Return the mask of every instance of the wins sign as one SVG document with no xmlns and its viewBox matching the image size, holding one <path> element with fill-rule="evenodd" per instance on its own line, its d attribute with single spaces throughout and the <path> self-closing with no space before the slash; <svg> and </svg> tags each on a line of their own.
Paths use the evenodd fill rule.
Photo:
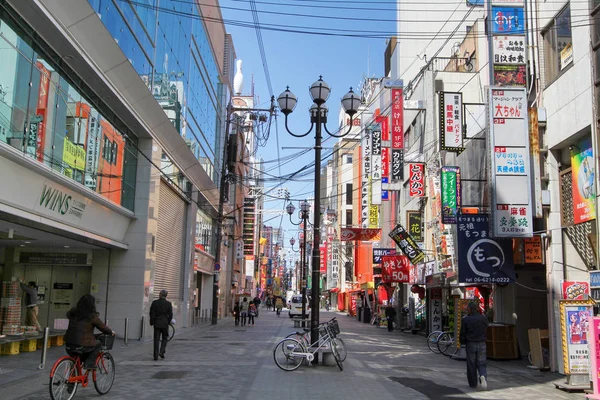
<svg viewBox="0 0 600 400">
<path fill-rule="evenodd" d="M 40 197 L 39 205 L 51 211 L 53 211 L 61 215 L 72 215 L 78 218 L 82 218 L 86 205 L 86 204 L 80 201 L 75 200 L 70 194 L 61 191 L 45 184 L 44 185 Z"/>
</svg>

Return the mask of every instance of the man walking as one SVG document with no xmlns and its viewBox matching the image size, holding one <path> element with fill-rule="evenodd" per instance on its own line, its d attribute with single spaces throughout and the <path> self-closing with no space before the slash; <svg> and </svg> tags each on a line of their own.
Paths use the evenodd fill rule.
<svg viewBox="0 0 600 400">
<path fill-rule="evenodd" d="M 260 316 L 259 315 L 259 308 L 261 301 L 257 294 L 253 300 L 253 302 L 256 308 L 256 317 Z"/>
<path fill-rule="evenodd" d="M 26 294 L 26 326 L 35 326 L 37 331 L 41 333 L 42 329 L 38 320 L 39 309 L 38 306 L 38 297 L 36 283 L 33 281 L 28 282 L 27 287 L 23 282 L 22 277 L 19 282 L 22 289 Z"/>
<path fill-rule="evenodd" d="M 150 325 L 154 326 L 154 353 L 153 351 L 154 360 L 157 360 L 159 355 L 161 358 L 165 358 L 165 352 L 168 339 L 168 328 L 169 324 L 173 318 L 173 312 L 172 305 L 166 298 L 169 293 L 165 290 L 161 290 L 159 294 L 159 299 L 153 301 L 150 308 Z M 159 349 L 159 340 L 160 342 L 160 352 Z"/>
<path fill-rule="evenodd" d="M 483 390 L 487 390 L 486 352 L 486 334 L 488 323 L 487 317 L 478 313 L 478 304 L 471 301 L 468 305 L 469 314 L 462 319 L 460 333 L 460 343 L 465 345 L 466 349 L 467 367 L 467 375 L 469 386 L 473 388 L 478 386 Z M 477 377 L 479 372 L 479 380 Z"/>
<path fill-rule="evenodd" d="M 393 330 L 393 326 L 396 315 L 396 311 L 394 307 L 389 302 L 385 310 L 385 315 L 387 320 L 387 324 L 388 332 L 392 332 Z"/>
</svg>

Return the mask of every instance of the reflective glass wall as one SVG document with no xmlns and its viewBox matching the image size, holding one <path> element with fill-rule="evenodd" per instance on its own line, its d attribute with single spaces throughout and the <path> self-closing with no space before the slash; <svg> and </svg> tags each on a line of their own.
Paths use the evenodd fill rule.
<svg viewBox="0 0 600 400">
<path fill-rule="evenodd" d="M 126 137 L 114 128 L 111 123 L 96 111 L 89 101 L 29 43 L 24 34 L 18 32 L 2 17 L 0 24 L 0 141 L 21 151 L 28 156 L 98 193 L 116 203 L 133 211 L 137 162 L 136 137 Z"/>
<path fill-rule="evenodd" d="M 141 0 L 133 2 L 121 0 L 88 0 L 114 38 L 182 136 L 211 179 L 216 180 L 214 166 L 216 143 L 216 135 L 221 125 L 220 118 L 219 76 L 216 63 L 200 14 L 198 6 L 192 1 L 170 0 Z"/>
</svg>

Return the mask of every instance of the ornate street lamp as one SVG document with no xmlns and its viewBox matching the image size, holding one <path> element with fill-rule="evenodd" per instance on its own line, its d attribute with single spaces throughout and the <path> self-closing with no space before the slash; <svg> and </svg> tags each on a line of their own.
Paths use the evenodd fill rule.
<svg viewBox="0 0 600 400">
<path fill-rule="evenodd" d="M 294 204 L 289 203 L 286 210 L 289 215 L 290 221 L 294 226 L 303 225 L 303 244 L 300 249 L 301 255 L 301 282 L 302 304 L 302 318 L 305 318 L 306 312 L 306 281 L 307 277 L 306 264 L 306 239 L 307 235 L 306 231 L 307 227 L 310 209 L 310 204 L 306 200 L 300 203 L 300 207 L 301 209 L 298 215 L 302 222 L 294 223 L 291 218 L 291 217 L 295 210 Z M 293 238 L 289 240 L 292 247 L 292 251 L 295 241 Z"/>
<path fill-rule="evenodd" d="M 314 104 L 309 108 L 311 127 L 306 133 L 298 135 L 291 132 L 288 126 L 288 117 L 293 111 L 297 103 L 297 97 L 287 88 L 277 99 L 281 111 L 285 116 L 285 126 L 288 133 L 295 137 L 306 137 L 315 127 L 315 154 L 314 215 L 313 226 L 314 230 L 312 256 L 312 293 L 311 304 L 312 308 L 311 317 L 311 343 L 316 343 L 318 339 L 319 309 L 320 289 L 319 285 L 320 271 L 320 254 L 319 250 L 320 238 L 320 216 L 321 174 L 322 126 L 331 137 L 339 138 L 349 134 L 353 126 L 353 117 L 358 111 L 361 101 L 360 96 L 354 93 L 351 87 L 349 92 L 345 94 L 341 100 L 342 105 L 345 111 L 350 117 L 349 129 L 343 134 L 334 134 L 328 131 L 326 126 L 328 109 L 325 103 L 329 96 L 331 91 L 330 87 L 324 82 L 321 75 L 318 80 L 312 84 L 309 91 Z"/>
</svg>

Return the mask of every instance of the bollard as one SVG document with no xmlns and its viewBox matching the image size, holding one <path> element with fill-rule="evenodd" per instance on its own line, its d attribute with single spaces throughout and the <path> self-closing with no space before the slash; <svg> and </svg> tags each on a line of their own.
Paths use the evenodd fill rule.
<svg viewBox="0 0 600 400">
<path fill-rule="evenodd" d="M 128 332 L 129 318 L 125 318 L 124 336 L 124 345 L 127 346 L 128 344 Z"/>
<path fill-rule="evenodd" d="M 41 358 L 41 362 L 38 368 L 41 370 L 46 368 L 45 367 L 47 354 L 47 350 L 49 337 L 49 327 L 44 327 L 43 345 Z"/>
<path fill-rule="evenodd" d="M 139 340 L 142 341 L 145 337 L 145 316 L 142 316 L 141 323 L 141 335 Z"/>
</svg>

